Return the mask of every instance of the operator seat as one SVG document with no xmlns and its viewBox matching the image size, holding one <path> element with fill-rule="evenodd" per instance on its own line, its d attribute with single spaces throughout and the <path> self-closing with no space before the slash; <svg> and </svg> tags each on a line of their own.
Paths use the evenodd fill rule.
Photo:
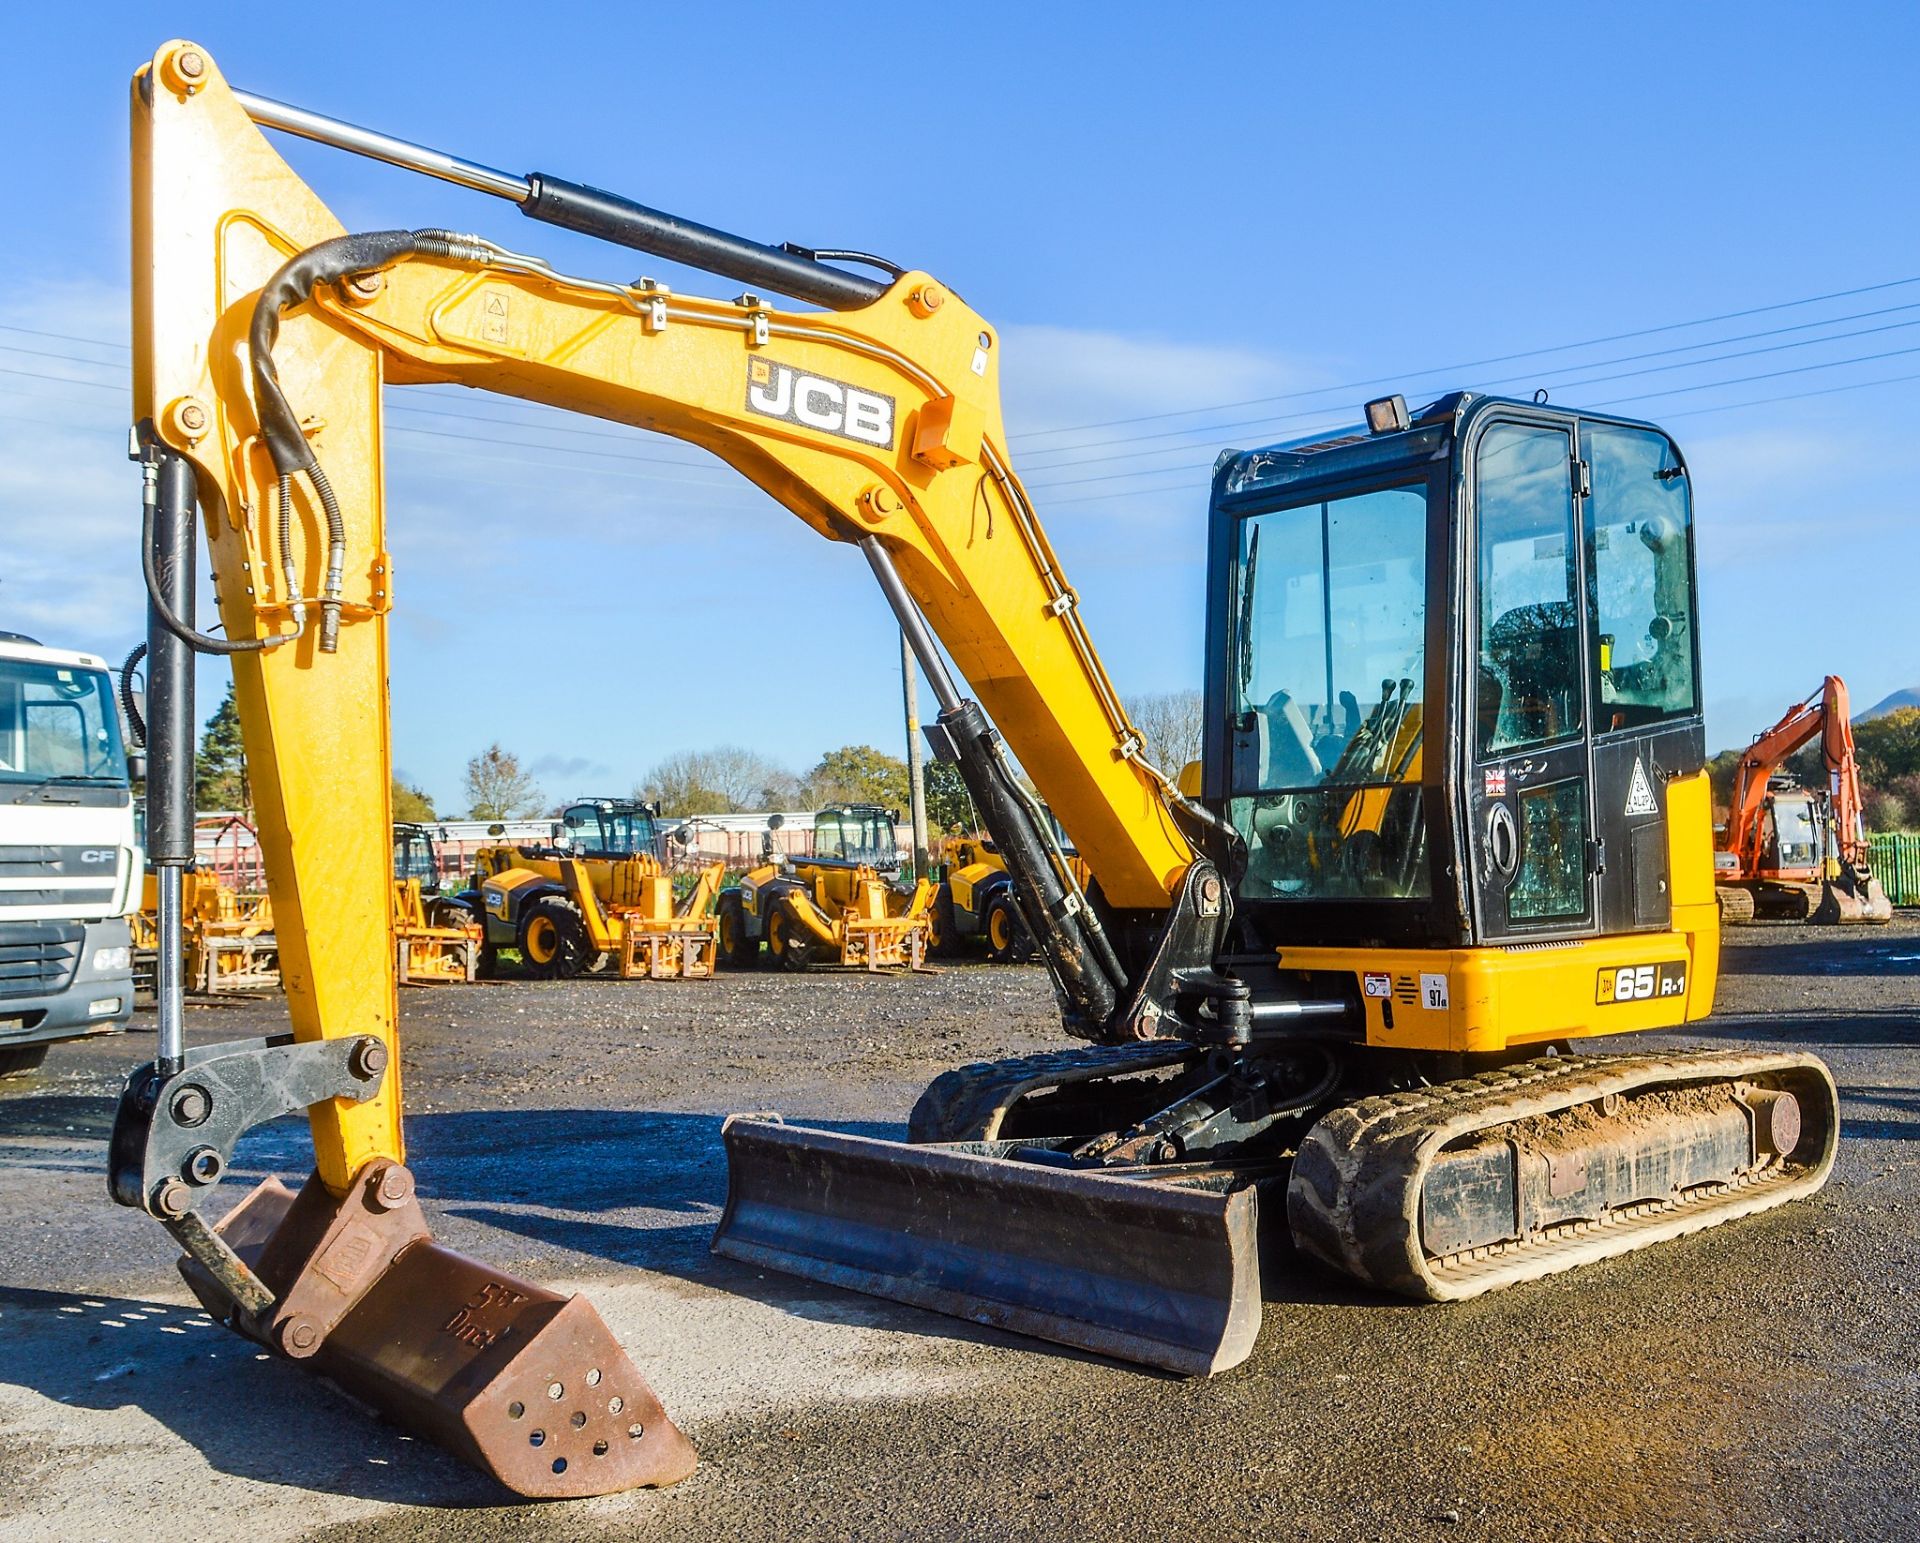
<svg viewBox="0 0 1920 1543">
<path fill-rule="evenodd" d="M 1495 737 L 1487 748 L 1542 743 L 1558 737 L 1580 723 L 1581 680 L 1576 614 L 1571 601 L 1534 602 L 1505 611 L 1488 630 L 1482 645 L 1482 693 L 1484 710 L 1485 676 L 1491 673 L 1499 689 Z"/>
</svg>

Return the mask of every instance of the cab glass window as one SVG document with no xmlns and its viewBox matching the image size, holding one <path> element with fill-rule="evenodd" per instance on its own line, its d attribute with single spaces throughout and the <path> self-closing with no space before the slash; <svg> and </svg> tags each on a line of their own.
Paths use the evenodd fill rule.
<svg viewBox="0 0 1920 1543">
<path fill-rule="evenodd" d="M 1592 483 L 1586 539 L 1593 596 L 1597 731 L 1637 727 L 1693 712 L 1697 706 L 1689 493 L 1687 476 L 1669 440 L 1658 432 L 1595 424 L 1586 429 L 1585 447 Z"/>
<path fill-rule="evenodd" d="M 1427 489 L 1423 483 L 1324 499 L 1251 517 L 1242 522 L 1233 631 L 1232 818 L 1249 844 L 1249 869 L 1244 892 L 1252 898 L 1410 898 L 1430 893 L 1420 784 L 1425 666 Z"/>
<path fill-rule="evenodd" d="M 1569 437 L 1564 431 L 1503 423 L 1491 428 L 1480 438 L 1475 467 L 1478 534 L 1478 614 L 1477 749 L 1482 756 L 1501 755 L 1577 735 L 1584 722 L 1576 586 L 1577 573 Z"/>
</svg>

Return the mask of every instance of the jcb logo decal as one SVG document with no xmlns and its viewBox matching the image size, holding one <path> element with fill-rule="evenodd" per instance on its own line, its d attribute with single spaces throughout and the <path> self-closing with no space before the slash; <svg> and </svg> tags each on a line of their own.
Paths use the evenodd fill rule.
<svg viewBox="0 0 1920 1543">
<path fill-rule="evenodd" d="M 1686 968 L 1683 962 L 1664 962 L 1657 964 L 1600 968 L 1597 975 L 1596 1004 L 1601 1005 L 1684 996 L 1686 985 Z"/>
<path fill-rule="evenodd" d="M 894 444 L 895 398 L 842 382 L 802 372 L 764 357 L 753 357 L 749 361 L 746 404 L 750 411 L 889 450 Z"/>
</svg>

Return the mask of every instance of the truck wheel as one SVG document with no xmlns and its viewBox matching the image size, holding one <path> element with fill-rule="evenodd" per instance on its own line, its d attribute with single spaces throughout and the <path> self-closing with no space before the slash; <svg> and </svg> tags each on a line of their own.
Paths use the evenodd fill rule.
<svg viewBox="0 0 1920 1543">
<path fill-rule="evenodd" d="M 989 903 L 983 926 L 989 949 L 989 958 L 995 962 L 1013 962 L 1018 956 L 1021 939 L 1021 928 L 1010 896 L 1003 893 L 995 896 Z"/>
<path fill-rule="evenodd" d="M 951 890 L 943 883 L 937 891 L 927 914 L 929 923 L 927 950 L 930 956 L 938 958 L 952 957 L 959 952 L 959 941 Z"/>
<path fill-rule="evenodd" d="M 743 905 L 736 897 L 725 897 L 720 903 L 718 914 L 718 951 L 721 961 L 731 968 L 748 969 L 759 963 L 760 943 L 748 935 Z"/>
<path fill-rule="evenodd" d="M 769 953 L 781 968 L 796 972 L 806 971 L 812 963 L 812 943 L 799 936 L 800 930 L 783 911 L 777 909 L 769 919 L 767 941 Z"/>
<path fill-rule="evenodd" d="M 50 1046 L 45 1043 L 0 1050 L 0 1078 L 23 1075 L 36 1069 L 44 1062 Z"/>
<path fill-rule="evenodd" d="M 577 911 L 570 903 L 555 896 L 546 896 L 534 901 L 522 914 L 517 936 L 524 969 L 529 976 L 539 979 L 570 979 L 579 975 L 587 963 L 590 950 L 583 923 Z"/>
</svg>

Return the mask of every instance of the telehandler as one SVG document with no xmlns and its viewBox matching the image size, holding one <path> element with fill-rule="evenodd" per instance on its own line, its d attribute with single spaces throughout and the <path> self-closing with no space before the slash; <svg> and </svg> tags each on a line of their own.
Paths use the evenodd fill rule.
<svg viewBox="0 0 1920 1543">
<path fill-rule="evenodd" d="M 1455 393 L 1415 412 L 1388 396 L 1349 434 L 1221 455 L 1211 488 L 1205 747 L 1195 794 L 1150 763 L 1093 648 L 1079 602 L 1006 455 L 997 331 L 930 275 L 855 255 L 763 246 L 552 175 L 515 176 L 230 89 L 203 48 L 169 42 L 133 81 L 135 413 L 151 623 L 151 857 L 170 886 L 191 856 L 191 649 L 230 654 L 287 974 L 292 1036 L 184 1050 L 177 993 L 163 980 L 157 1058 L 130 1078 L 112 1137 L 113 1193 L 169 1227 L 208 1311 L 532 1495 L 586 1494 L 679 1479 L 695 1458 L 591 1306 L 454 1254 L 433 1239 L 403 1162 L 389 909 L 382 385 L 459 383 L 669 433 L 714 452 L 823 536 L 859 548 L 940 700 L 938 728 L 1008 869 L 1078 1048 L 943 1073 L 895 1143 L 737 1116 L 726 1127 L 729 1203 L 714 1245 L 723 1254 L 1184 1373 L 1217 1370 L 1247 1355 L 1260 1319 L 1260 1227 L 1374 1287 L 1427 1299 L 1463 1298 L 1762 1211 L 1818 1189 L 1835 1156 L 1838 1099 L 1825 1065 L 1800 1052 L 1568 1054 L 1577 1040 L 1680 1026 L 1711 1008 L 1718 940 L 1698 673 L 1690 482 L 1678 447 L 1654 426 L 1560 407 Z M 658 282 L 572 277 L 480 237 L 398 229 L 350 236 L 267 145 L 264 124 L 507 197 L 529 215 L 747 284 L 733 301 L 674 294 Z M 299 1195 L 269 1180 L 214 1227 L 200 1213 L 244 1129 L 305 1106 L 317 1165 Z M 1093 883 L 1057 869 L 1008 750 L 1075 836 Z M 224 635 L 200 630 L 192 612 L 197 507 L 211 548 Z"/>
<path fill-rule="evenodd" d="M 1011 874 L 990 837 L 978 833 L 948 839 L 942 844 L 944 872 L 930 906 L 929 952 L 943 958 L 960 954 L 970 942 L 983 944 L 988 958 L 995 962 L 1014 962 L 1032 958 L 1036 944 L 1022 917 Z M 1071 867 L 1073 881 L 1083 888 L 1093 881 L 1089 870 L 1049 812 L 1054 861 Z"/>
<path fill-rule="evenodd" d="M 398 984 L 472 983 L 477 976 L 483 930 L 465 907 L 444 895 L 433 829 L 423 824 L 397 821 L 394 827 L 393 923 Z"/>
<path fill-rule="evenodd" d="M 493 975 L 499 948 L 517 948 L 525 974 L 544 979 L 567 979 L 613 967 L 621 978 L 709 978 L 713 974 L 719 925 L 713 911 L 725 865 L 716 862 L 703 866 L 685 897 L 676 899 L 673 880 L 659 859 L 654 813 L 649 806 L 626 799 L 591 797 L 563 809 L 552 846 L 505 845 L 480 849 L 470 888 L 457 897 L 484 929 L 482 974 Z"/>
<path fill-rule="evenodd" d="M 813 855 L 796 858 L 775 858 L 772 837 L 783 817 L 771 815 L 760 864 L 721 891 L 717 907 L 721 956 L 730 966 L 749 967 L 759 962 L 762 941 L 772 962 L 786 970 L 803 971 L 830 955 L 837 963 L 877 971 L 889 968 L 923 969 L 928 945 L 933 887 L 922 878 L 912 891 L 901 891 L 890 879 L 900 869 L 894 812 L 874 805 L 842 804 L 824 807 L 815 814 Z"/>
</svg>

